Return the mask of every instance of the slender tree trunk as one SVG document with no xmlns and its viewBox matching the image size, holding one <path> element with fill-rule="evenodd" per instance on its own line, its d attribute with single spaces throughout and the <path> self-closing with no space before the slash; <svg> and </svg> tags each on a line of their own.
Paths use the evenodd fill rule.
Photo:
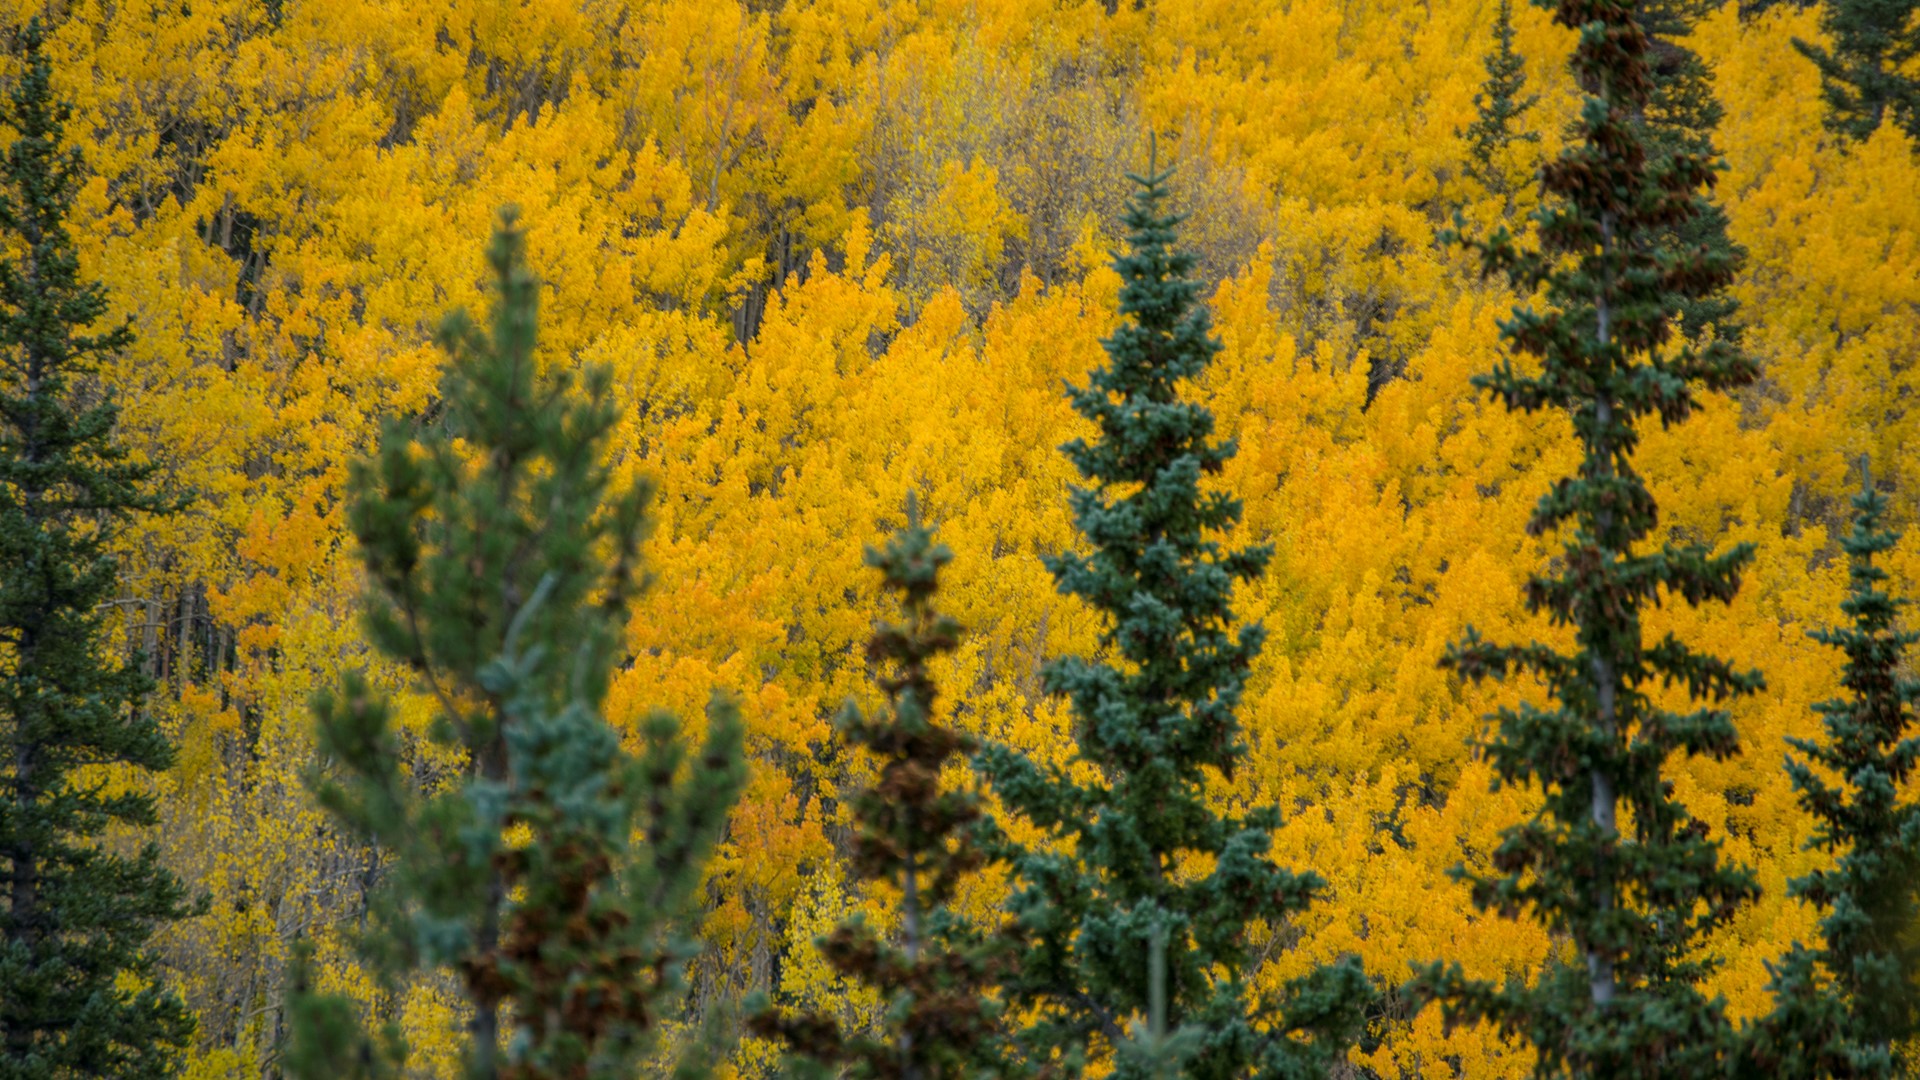
<svg viewBox="0 0 1920 1080">
<path fill-rule="evenodd" d="M 1611 656 L 1596 655 L 1591 663 L 1596 686 L 1597 726 L 1610 738 L 1617 737 L 1616 670 Z M 1594 767 L 1590 775 L 1592 794 L 1591 817 L 1606 839 L 1611 840 L 1617 835 L 1617 796 L 1612 777 L 1604 768 Z M 1615 995 L 1615 973 L 1611 956 L 1590 945 L 1587 953 L 1592 1001 L 1597 1005 L 1607 1005 Z M 1596 304 L 1597 339 L 1602 352 L 1610 345 L 1610 282 L 1603 282 Z M 1606 866 L 1595 867 L 1594 904 L 1596 912 L 1609 912 L 1614 905 L 1613 882 Z M 1594 428 L 1605 432 L 1611 421 L 1612 402 L 1604 387 L 1597 393 Z M 1602 478 L 1612 475 L 1611 453 L 1604 447 L 1598 453 L 1589 445 L 1588 454 L 1597 459 L 1597 472 Z M 1603 510 L 1598 513 L 1597 533 L 1602 545 L 1607 544 L 1612 525 L 1612 512 Z M 1612 215 L 1602 215 L 1601 228 L 1603 254 L 1612 245 Z M 1614 553 L 1604 545 L 1601 558 L 1610 560 Z"/>
<path fill-rule="evenodd" d="M 1613 786 L 1613 779 L 1604 769 L 1594 768 L 1591 772 L 1592 798 L 1592 820 L 1609 840 L 1617 834 L 1617 795 Z M 1605 1005 L 1614 998 L 1615 980 L 1612 958 L 1596 948 L 1590 947 L 1587 955 L 1592 999 L 1596 1005 Z M 1599 686 L 1599 726 L 1610 735 L 1615 731 L 1615 695 L 1613 666 L 1610 660 L 1596 656 L 1592 669 Z M 1611 910 L 1614 900 L 1611 878 L 1603 866 L 1596 875 L 1594 900 L 1596 911 L 1603 913 Z"/>
<path fill-rule="evenodd" d="M 917 860 L 914 852 L 908 851 L 903 876 L 903 900 L 902 907 L 903 939 L 902 946 L 909 965 L 917 964 L 919 956 L 920 932 L 920 908 L 917 885 Z M 920 1071 L 915 1063 L 912 1030 L 903 1026 L 899 1035 L 899 1057 L 902 1064 L 902 1080 L 920 1080 Z"/>
<path fill-rule="evenodd" d="M 473 996 L 474 1014 L 469 1023 L 474 1057 L 472 1075 L 477 1080 L 494 1080 L 499 1070 L 498 1052 L 500 1043 L 499 992 L 492 969 L 497 962 L 502 913 L 506 900 L 506 888 L 502 873 L 497 865 L 488 869 L 487 899 L 472 951 L 474 958 L 488 965 L 488 985 L 476 987 Z M 503 734 L 497 730 L 476 763 L 478 773 L 490 781 L 503 782 L 507 776 L 507 755 Z"/>
</svg>

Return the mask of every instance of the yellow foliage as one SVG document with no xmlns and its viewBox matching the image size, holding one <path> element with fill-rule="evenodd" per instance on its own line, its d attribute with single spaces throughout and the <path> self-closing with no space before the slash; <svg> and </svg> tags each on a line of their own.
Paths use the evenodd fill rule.
<svg viewBox="0 0 1920 1080">
<path fill-rule="evenodd" d="M 1160 0 L 1142 5 L 1075 0 L 216 0 L 132 5 L 58 4 L 59 86 L 77 105 L 72 133 L 97 175 L 77 203 L 79 254 L 139 333 L 139 346 L 103 380 L 120 396 L 127 444 L 199 497 L 191 513 L 147 524 L 127 542 L 124 642 L 149 656 L 182 752 L 163 804 L 166 858 L 211 899 L 208 915 L 168 933 L 165 966 L 202 1016 L 193 1077 L 260 1076 L 281 1046 L 285 962 L 296 939 L 312 940 L 329 984 L 403 1017 L 421 1075 L 453 1075 L 457 1017 L 432 985 L 382 1003 L 346 947 L 382 860 L 335 835 L 308 798 L 310 692 L 356 667 L 399 696 L 409 764 L 426 785 L 455 767 L 419 739 L 427 713 L 360 643 L 356 557 L 341 519 L 344 472 L 386 419 L 433 423 L 440 313 L 480 301 L 479 240 L 500 203 L 518 203 L 544 290 L 542 363 L 612 365 L 624 408 L 618 468 L 657 481 L 656 587 L 638 607 L 609 714 L 629 732 L 656 706 L 693 718 L 716 684 L 745 701 L 753 779 L 711 871 L 689 1018 L 755 987 L 831 996 L 807 943 L 841 909 L 842 792 L 865 775 L 829 734 L 842 699 L 872 693 L 857 649 L 876 605 L 860 556 L 912 489 L 954 553 L 948 601 L 969 637 L 940 675 L 962 726 L 1064 764 L 1069 714 L 1037 686 L 1044 660 L 1093 647 L 1090 615 L 1058 596 L 1036 557 L 1072 544 L 1060 443 L 1083 432 L 1060 390 L 1101 360 L 1119 283 L 1105 264 L 1125 169 L 1142 165 L 1149 132 L 1178 174 L 1224 354 L 1197 390 L 1240 451 L 1217 484 L 1246 501 L 1244 538 L 1276 546 L 1270 574 L 1238 600 L 1271 634 L 1244 703 L 1249 758 L 1220 799 L 1282 806 L 1281 858 L 1329 877 L 1332 897 L 1299 926 L 1272 927 L 1267 979 L 1349 951 L 1391 983 L 1414 961 L 1445 957 L 1485 976 L 1533 973 L 1558 945 L 1533 927 L 1479 917 L 1447 868 L 1482 862 L 1534 793 L 1498 791 L 1471 749 L 1487 711 L 1528 687 L 1463 687 L 1435 662 L 1470 621 L 1491 638 L 1558 634 L 1525 615 L 1518 587 L 1545 550 L 1522 526 L 1545 481 L 1573 460 L 1561 421 L 1510 416 L 1469 386 L 1502 355 L 1496 325 L 1516 300 L 1433 242 L 1454 211 L 1483 226 L 1509 211 L 1461 176 L 1493 0 Z M 1744 22 L 1728 3 L 1690 41 L 1715 69 L 1728 167 L 1719 191 L 1750 263 L 1735 287 L 1764 384 L 1646 442 L 1639 455 L 1671 530 L 1759 552 L 1733 607 L 1661 610 L 1653 623 L 1766 671 L 1770 693 L 1741 707 L 1743 759 L 1680 764 L 1676 788 L 1766 892 L 1713 948 L 1725 965 L 1715 985 L 1742 1017 L 1764 1006 L 1765 961 L 1814 928 L 1783 882 L 1817 864 L 1779 764 L 1783 737 L 1814 732 L 1808 704 L 1834 693 L 1836 662 L 1803 632 L 1834 617 L 1841 586 L 1831 539 L 1855 455 L 1870 451 L 1908 527 L 1920 478 L 1920 167 L 1897 130 L 1848 146 L 1823 131 L 1816 74 L 1789 42 L 1820 37 L 1816 11 L 1778 4 Z M 1387 1075 L 1521 1075 L 1528 1063 L 1512 1045 L 1394 1001 L 1363 1063 Z M 1514 11 L 1545 155 L 1574 104 L 1564 35 L 1524 4 Z M 1899 588 L 1920 592 L 1920 539 L 1889 560 Z M 1002 885 L 989 874 L 961 897 L 968 910 L 990 910 Z M 14 24 L 42 6 L 12 0 L 0 20 Z"/>
</svg>

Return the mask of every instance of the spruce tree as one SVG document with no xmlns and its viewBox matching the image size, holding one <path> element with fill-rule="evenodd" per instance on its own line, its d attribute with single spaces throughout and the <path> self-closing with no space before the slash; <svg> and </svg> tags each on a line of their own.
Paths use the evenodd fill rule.
<svg viewBox="0 0 1920 1080">
<path fill-rule="evenodd" d="M 1104 343 L 1109 361 L 1069 396 L 1098 434 L 1062 448 L 1091 486 L 1071 491 L 1070 510 L 1091 551 L 1047 558 L 1059 590 L 1087 601 L 1103 618 L 1102 659 L 1060 658 L 1043 671 L 1045 688 L 1069 697 L 1075 718 L 1070 768 L 1044 767 L 1005 747 L 988 747 L 977 761 L 1003 801 L 1051 838 L 1044 847 L 1003 846 L 1017 879 L 1010 904 L 1023 961 L 1002 985 L 1011 1010 L 1033 1010 L 1034 1023 L 1017 1037 L 1032 1061 L 1069 1074 L 1110 1056 L 1117 1078 L 1158 1074 L 1166 1055 L 1117 1051 L 1153 1001 L 1152 943 L 1164 942 L 1164 1032 L 1201 1031 L 1179 1056 L 1184 1075 L 1207 1078 L 1322 1076 L 1347 1050 L 1369 990 L 1356 962 L 1341 962 L 1256 1001 L 1248 983 L 1258 956 L 1249 926 L 1257 920 L 1276 933 L 1323 889 L 1321 878 L 1277 867 L 1268 853 L 1278 811 L 1222 812 L 1208 790 L 1234 778 L 1244 751 L 1237 714 L 1248 670 L 1265 636 L 1257 624 L 1234 630 L 1230 601 L 1234 584 L 1259 578 L 1271 554 L 1264 545 L 1224 551 L 1216 538 L 1240 519 L 1239 502 L 1201 487 L 1235 452 L 1231 442 L 1215 441 L 1210 411 L 1180 396 L 1219 351 L 1190 273 L 1194 258 L 1176 247 L 1177 219 L 1164 211 L 1169 173 L 1148 167 L 1125 215 L 1129 250 L 1117 258 L 1122 322 Z"/>
<path fill-rule="evenodd" d="M 100 284 L 83 280 L 64 219 L 85 173 L 80 153 L 62 146 L 67 107 L 56 99 L 37 19 L 16 33 L 12 45 L 19 67 L 4 119 L 13 136 L 0 169 L 0 413 L 0 787 L 0 1079 L 172 1076 L 195 1023 L 179 998 L 158 982 L 146 948 L 153 929 L 190 913 L 183 887 L 161 864 L 151 842 L 128 854 L 115 850 L 108 830 L 152 826 L 156 809 L 142 787 L 149 775 L 169 769 L 174 752 L 155 718 L 141 707 L 151 685 L 140 664 L 113 654 L 105 615 L 119 591 L 112 547 L 132 515 L 163 512 L 178 504 L 157 490 L 152 466 L 133 462 L 114 438 L 117 409 L 94 389 L 101 364 L 131 345 L 128 327 L 97 328 L 108 306 Z M 110 780 L 105 768 L 131 768 L 123 783 Z"/>
<path fill-rule="evenodd" d="M 377 456 L 351 473 L 349 515 L 370 584 L 367 627 L 375 647 L 411 670 L 436 707 L 431 737 L 464 764 L 460 776 L 423 787 L 406 769 L 388 703 L 359 678 L 318 701 L 319 746 L 339 778 L 319 783 L 320 798 L 346 830 L 390 855 L 365 955 L 395 987 L 420 971 L 452 975 L 468 1006 L 468 1072 L 476 1078 L 578 1078 L 617 1074 L 643 1047 L 675 995 L 689 947 L 676 930 L 743 779 L 740 723 L 725 702 L 712 709 L 705 749 L 689 762 L 672 715 L 646 718 L 636 759 L 600 711 L 623 647 L 629 603 L 645 581 L 638 565 L 649 490 L 643 483 L 616 491 L 606 457 L 617 417 L 606 369 L 590 369 L 578 389 L 564 372 L 545 371 L 535 355 L 537 284 L 523 264 L 521 236 L 509 212 L 489 251 L 499 293 L 490 336 L 456 313 L 439 333 L 450 359 L 442 394 L 444 419 L 419 431 L 398 420 L 386 429 Z M 296 1036 L 295 1070 L 317 1080 L 348 1060 L 372 1076 L 394 1037 L 342 1046 L 339 1004 L 302 999 L 292 1012 L 335 1033 L 331 1040 Z"/>
<path fill-rule="evenodd" d="M 1515 51 L 1511 0 L 1499 0 L 1495 25 L 1495 49 L 1483 58 L 1487 77 L 1473 100 L 1478 116 L 1465 132 L 1469 153 L 1466 172 L 1492 194 L 1503 197 L 1511 213 L 1515 191 L 1506 170 L 1511 149 L 1517 143 L 1538 143 L 1539 132 L 1519 130 L 1519 120 L 1538 102 L 1538 95 L 1526 92 L 1525 60 Z"/>
<path fill-rule="evenodd" d="M 1747 1063 L 1753 1076 L 1893 1076 L 1892 1045 L 1913 1036 L 1920 1023 L 1914 976 L 1920 972 L 1920 896 L 1920 805 L 1902 799 L 1920 758 L 1915 709 L 1920 682 L 1901 673 L 1907 653 L 1920 634 L 1897 626 L 1906 602 L 1883 591 L 1888 575 L 1873 560 L 1899 541 L 1882 523 L 1886 501 L 1873 486 L 1863 458 L 1861 492 L 1854 500 L 1856 519 L 1841 545 L 1850 558 L 1850 591 L 1840 608 L 1851 624 L 1812 632 L 1814 639 L 1844 651 L 1843 697 L 1817 704 L 1827 734 L 1823 741 L 1789 740 L 1805 758 L 1786 763 L 1801 804 L 1818 822 L 1807 846 L 1837 855 L 1837 865 L 1790 881 L 1790 890 L 1823 912 L 1821 947 L 1795 946 L 1774 973 L 1775 1011 L 1756 1027 Z"/>
<path fill-rule="evenodd" d="M 1713 139 L 1725 112 L 1714 94 L 1711 71 L 1699 55 L 1679 43 L 1715 5 L 1711 0 L 1642 0 L 1637 6 L 1638 19 L 1649 40 L 1650 85 L 1643 111 L 1649 160 L 1688 155 L 1712 162 L 1718 158 Z M 1738 267 L 1746 252 L 1730 239 L 1728 215 L 1716 201 L 1702 200 L 1689 217 L 1669 224 L 1665 244 L 1676 250 L 1706 249 L 1713 257 Z M 1722 287 L 1678 298 L 1680 332 L 1690 337 L 1707 332 L 1738 345 L 1744 330 L 1735 318 L 1738 304 Z"/>
<path fill-rule="evenodd" d="M 1564 410 L 1583 454 L 1578 471 L 1553 483 L 1528 522 L 1529 533 L 1563 535 L 1560 557 L 1526 584 L 1526 605 L 1573 630 L 1573 649 L 1488 643 L 1471 630 L 1446 661 L 1468 679 L 1530 673 L 1543 682 L 1554 703 L 1502 709 L 1486 756 L 1502 783 L 1540 785 L 1545 801 L 1534 819 L 1507 830 L 1487 872 L 1462 871 L 1478 908 L 1508 917 L 1532 916 L 1577 949 L 1579 966 L 1549 966 L 1534 985 L 1467 980 L 1456 966 L 1433 965 L 1418 982 L 1444 1002 L 1447 1022 L 1488 1021 L 1533 1043 L 1537 1076 L 1696 1077 L 1720 1068 L 1732 1035 L 1720 1001 L 1707 999 L 1699 985 L 1711 966 L 1697 952 L 1703 937 L 1727 923 L 1756 890 L 1749 872 L 1722 865 L 1717 844 L 1674 797 L 1662 769 L 1674 752 L 1725 758 L 1737 752 L 1737 735 L 1724 704 L 1761 686 L 1760 678 L 1671 637 L 1646 641 L 1640 613 L 1669 595 L 1694 605 L 1733 598 L 1749 547 L 1714 555 L 1701 545 L 1654 544 L 1658 507 L 1631 462 L 1642 422 L 1681 423 L 1695 409 L 1699 390 L 1730 390 L 1754 379 L 1754 365 L 1722 338 L 1693 343 L 1675 334 L 1683 302 L 1722 289 L 1732 271 L 1725 254 L 1672 245 L 1672 230 L 1698 214 L 1715 172 L 1705 156 L 1678 150 L 1651 160 L 1641 114 L 1652 88 L 1647 39 L 1631 2 L 1566 0 L 1557 18 L 1579 34 L 1573 69 L 1587 95 L 1575 141 L 1542 171 L 1549 202 L 1536 215 L 1539 250 L 1523 250 L 1502 229 L 1478 248 L 1488 273 L 1504 272 L 1524 296 L 1544 289 L 1547 309 L 1518 308 L 1501 329 L 1512 348 L 1539 361 L 1537 375 L 1505 362 L 1475 383 L 1515 411 Z M 1689 712 L 1667 711 L 1653 696 L 1664 687 L 1682 687 L 1696 706 Z"/>
<path fill-rule="evenodd" d="M 987 992 L 1008 961 L 1002 942 L 981 935 L 949 906 L 955 887 L 986 859 L 971 833 L 981 814 L 977 796 L 942 785 L 942 772 L 974 749 L 972 739 L 935 719 L 937 688 L 927 665 L 959 644 L 960 627 L 934 608 L 941 568 L 953 557 L 919 521 L 916 503 L 909 499 L 906 523 L 879 552 L 869 548 L 865 557 L 899 598 L 903 622 L 879 625 L 865 648 L 869 662 L 886 671 L 878 677 L 889 704 L 885 710 L 866 715 L 850 701 L 836 722 L 841 738 L 870 752 L 881 764 L 878 782 L 853 796 L 853 870 L 862 879 L 886 883 L 899 899 L 898 941 L 888 941 L 856 915 L 819 943 L 832 969 L 877 991 L 884 1007 L 879 1032 L 847 1032 L 835 1018 L 818 1010 L 787 1018 L 761 1005 L 753 1021 L 757 1031 L 789 1045 L 794 1074 L 899 1080 L 957 1080 L 981 1075 L 1006 1076 L 999 1006 Z"/>
<path fill-rule="evenodd" d="M 1864 140 L 1888 120 L 1896 124 L 1911 137 L 1920 138 L 1920 84 L 1911 73 L 1911 63 L 1920 53 L 1920 25 L 1915 24 L 1915 0 L 1827 0 L 1822 10 L 1822 27 L 1833 42 L 1829 49 L 1796 39 L 1792 44 L 1818 67 L 1829 108 L 1826 123 L 1830 130 L 1856 140 Z"/>
</svg>

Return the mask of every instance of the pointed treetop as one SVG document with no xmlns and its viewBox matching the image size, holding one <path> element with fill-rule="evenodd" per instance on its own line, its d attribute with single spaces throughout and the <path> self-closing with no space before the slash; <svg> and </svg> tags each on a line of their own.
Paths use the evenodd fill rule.
<svg viewBox="0 0 1920 1080">
<path fill-rule="evenodd" d="M 1097 654 L 1056 659 L 1041 673 L 1045 689 L 1070 699 L 1077 770 L 1045 767 L 1006 746 L 987 747 L 979 765 L 1007 805 L 1052 838 L 1039 850 L 1001 840 L 1018 882 L 1011 903 L 1023 963 L 1003 984 L 1010 1009 L 1037 1011 L 1020 1038 L 1031 1061 L 1070 1072 L 1110 1059 L 1118 1079 L 1152 1075 L 1166 1068 L 1177 1043 L 1125 1035 L 1133 1020 L 1152 1012 L 1149 1030 L 1168 1036 L 1197 1022 L 1210 1033 L 1198 1046 L 1178 1041 L 1190 1076 L 1225 1077 L 1310 1075 L 1342 1057 L 1358 1021 L 1366 981 L 1354 962 L 1319 968 L 1268 997 L 1250 986 L 1262 932 L 1303 911 L 1324 885 L 1315 874 L 1284 871 L 1268 854 L 1278 811 L 1223 812 L 1211 797 L 1212 785 L 1233 775 L 1245 752 L 1238 714 L 1246 679 L 1265 637 L 1260 625 L 1238 625 L 1232 609 L 1234 587 L 1262 576 L 1272 552 L 1266 544 L 1227 550 L 1218 539 L 1241 519 L 1240 502 L 1203 486 L 1235 453 L 1232 441 L 1215 439 L 1213 413 L 1194 397 L 1194 384 L 1220 349 L 1192 274 L 1193 256 L 1178 245 L 1179 218 L 1163 210 L 1169 176 L 1152 152 L 1125 214 L 1128 250 L 1116 255 L 1121 321 L 1104 343 L 1107 361 L 1067 395 L 1095 433 L 1061 448 L 1089 485 L 1070 490 L 1069 506 L 1086 548 L 1044 558 L 1060 592 L 1083 600 L 1102 620 Z"/>
<path fill-rule="evenodd" d="M 880 759 L 879 779 L 853 796 L 853 871 L 864 880 L 885 883 L 896 900 L 900 926 L 891 941 L 855 915 L 817 943 L 829 965 L 842 976 L 873 989 L 884 1003 L 879 1031 L 849 1031 L 829 1009 L 784 1015 L 763 1001 L 754 1004 L 754 1030 L 785 1043 L 798 1076 L 824 1076 L 839 1073 L 877 1080 L 962 1080 L 1015 1073 L 1004 1053 L 1002 1006 L 988 990 L 1014 960 L 1004 938 L 984 935 L 948 905 L 959 883 L 987 859 L 972 835 L 982 813 L 975 793 L 944 786 L 943 775 L 974 743 L 962 733 L 935 720 L 936 687 L 929 664 L 958 646 L 960 626 L 933 607 L 941 570 L 953 556 L 921 522 L 917 500 L 908 497 L 905 524 L 878 550 L 867 548 L 866 562 L 881 572 L 885 587 L 899 598 L 902 620 L 878 624 L 865 649 L 888 706 L 866 714 L 849 702 L 835 726 L 843 739 Z"/>
</svg>

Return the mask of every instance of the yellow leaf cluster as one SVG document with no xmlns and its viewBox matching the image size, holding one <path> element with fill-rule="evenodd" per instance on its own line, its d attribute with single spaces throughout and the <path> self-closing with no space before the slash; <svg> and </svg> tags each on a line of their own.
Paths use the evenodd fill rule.
<svg viewBox="0 0 1920 1080">
<path fill-rule="evenodd" d="M 842 793 L 865 775 L 829 733 L 840 702 L 872 693 L 859 653 L 878 603 L 860 556 L 914 490 L 954 553 L 949 606 L 969 635 L 940 673 L 960 725 L 1064 764 L 1069 715 L 1038 689 L 1042 662 L 1093 647 L 1091 616 L 1058 596 L 1037 557 L 1073 544 L 1059 443 L 1083 433 L 1060 390 L 1101 361 L 1119 283 L 1105 265 L 1127 169 L 1143 165 L 1150 132 L 1172 163 L 1224 353 L 1196 391 L 1240 449 L 1218 484 L 1247 503 L 1243 538 L 1276 546 L 1270 574 L 1237 600 L 1271 635 L 1244 704 L 1249 758 L 1220 799 L 1281 805 L 1280 858 L 1329 877 L 1333 893 L 1302 925 L 1272 928 L 1265 979 L 1344 952 L 1396 983 L 1414 960 L 1459 959 L 1473 974 L 1530 974 L 1561 945 L 1534 928 L 1477 916 L 1447 868 L 1481 863 L 1534 796 L 1490 787 L 1472 747 L 1488 710 L 1535 688 L 1462 686 L 1435 662 L 1470 621 L 1491 638 L 1558 634 L 1526 616 L 1518 586 L 1546 555 L 1522 526 L 1545 482 L 1573 461 L 1561 421 L 1509 416 L 1468 384 L 1501 356 L 1497 325 L 1516 300 L 1433 242 L 1456 210 L 1482 227 L 1516 211 L 1464 176 L 1465 140 L 1494 19 L 1492 0 L 445 0 L 229 0 L 128 4 L 57 4 L 59 87 L 76 105 L 70 131 L 96 175 L 76 205 L 75 240 L 140 343 L 104 380 L 122 402 L 125 441 L 197 501 L 128 540 L 124 634 L 166 684 L 162 706 L 184 751 L 164 794 L 166 858 L 211 904 L 164 940 L 165 966 L 202 1017 L 192 1076 L 261 1076 L 282 1043 L 285 964 L 296 939 L 312 940 L 328 982 L 403 1020 L 423 1075 L 452 1075 L 458 1019 L 433 985 L 382 1001 L 347 947 L 383 859 L 335 834 L 308 798 L 310 693 L 355 668 L 402 696 L 410 768 L 428 785 L 451 769 L 419 737 L 426 712 L 360 643 L 357 562 L 342 521 L 344 471 L 384 422 L 434 423 L 440 314 L 482 302 L 479 244 L 498 205 L 517 203 L 544 291 L 542 363 L 611 365 L 624 409 L 618 468 L 658 483 L 653 590 L 638 607 L 610 715 L 630 728 L 655 706 L 692 718 L 716 684 L 744 700 L 753 778 L 710 873 L 689 1018 L 756 987 L 831 996 L 808 942 L 839 911 L 862 904 L 834 869 L 846 837 Z M 1783 4 L 1746 19 L 1727 3 L 1692 36 L 1724 105 L 1722 201 L 1750 260 L 1735 289 L 1764 383 L 1647 442 L 1639 455 L 1671 531 L 1760 551 L 1733 607 L 1661 610 L 1651 623 L 1764 669 L 1771 690 L 1741 710 L 1744 758 L 1678 765 L 1676 787 L 1736 859 L 1757 867 L 1767 896 L 1715 943 L 1718 989 L 1743 1016 L 1763 1007 L 1764 961 L 1815 930 L 1783 883 L 1817 863 L 1779 764 L 1783 736 L 1813 733 L 1808 704 L 1834 693 L 1836 661 L 1804 632 L 1835 617 L 1842 584 L 1832 540 L 1857 454 L 1870 451 L 1905 526 L 1920 505 L 1920 166 L 1897 130 L 1847 145 L 1822 129 L 1816 74 L 1789 42 L 1819 37 L 1817 12 Z M 1519 1076 L 1528 1062 L 1514 1046 L 1394 1002 L 1361 1059 L 1384 1075 Z M 1523 5 L 1515 29 L 1537 103 L 1516 175 L 1556 147 L 1577 93 L 1563 71 L 1569 40 Z M 1891 559 L 1897 587 L 1920 592 L 1920 540 Z M 986 877 L 962 901 L 987 911 L 1000 884 Z M 11 0 L 0 23 L 44 10 Z"/>
</svg>

